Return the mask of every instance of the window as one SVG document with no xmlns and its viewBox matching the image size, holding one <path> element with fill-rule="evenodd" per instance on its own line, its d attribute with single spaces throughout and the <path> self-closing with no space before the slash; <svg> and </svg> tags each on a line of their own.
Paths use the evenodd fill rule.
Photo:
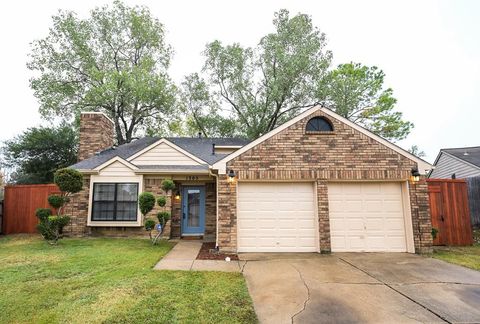
<svg viewBox="0 0 480 324">
<path fill-rule="evenodd" d="M 137 207 L 138 187 L 138 183 L 94 183 L 93 192 L 93 200 L 91 221 L 137 221 Z"/>
<path fill-rule="evenodd" d="M 306 126 L 306 131 L 311 132 L 331 132 L 333 131 L 333 127 L 331 123 L 326 119 L 322 117 L 313 117 L 313 118 L 309 120 Z"/>
</svg>

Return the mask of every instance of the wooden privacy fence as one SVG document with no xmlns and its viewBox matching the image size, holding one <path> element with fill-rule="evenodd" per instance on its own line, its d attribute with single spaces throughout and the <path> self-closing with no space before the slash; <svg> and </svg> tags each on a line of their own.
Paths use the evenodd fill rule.
<svg viewBox="0 0 480 324">
<path fill-rule="evenodd" d="M 38 220 L 35 214 L 36 208 L 47 208 L 49 207 L 47 199 L 50 194 L 61 193 L 55 184 L 43 184 L 41 185 L 10 185 L 5 187 L 3 211 L 3 223 L 2 230 L 3 234 L 30 233 L 37 233 L 36 225 L 38 224 Z"/>
<path fill-rule="evenodd" d="M 468 192 L 469 206 L 472 225 L 475 228 L 480 228 L 480 176 L 465 179 L 467 182 Z"/>
<path fill-rule="evenodd" d="M 468 204 L 467 185 L 466 181 L 462 179 L 427 179 L 429 200 L 430 206 L 432 226 L 438 230 L 437 236 L 434 240 L 434 245 L 469 245 L 473 244 L 473 237 Z"/>
</svg>

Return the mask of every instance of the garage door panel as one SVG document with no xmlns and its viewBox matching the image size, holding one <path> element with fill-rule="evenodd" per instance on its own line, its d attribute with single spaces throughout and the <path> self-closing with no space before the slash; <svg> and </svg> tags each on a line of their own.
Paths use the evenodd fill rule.
<svg viewBox="0 0 480 324">
<path fill-rule="evenodd" d="M 314 197 L 314 187 L 312 183 L 238 183 L 238 232 L 238 251 L 243 252 L 308 252 L 317 251 L 317 240 Z"/>
<path fill-rule="evenodd" d="M 382 183 L 347 183 L 329 184 L 328 190 L 329 196 L 329 210 L 332 251 L 402 251 L 406 251 L 406 240 L 401 189 L 401 183 Z"/>
</svg>

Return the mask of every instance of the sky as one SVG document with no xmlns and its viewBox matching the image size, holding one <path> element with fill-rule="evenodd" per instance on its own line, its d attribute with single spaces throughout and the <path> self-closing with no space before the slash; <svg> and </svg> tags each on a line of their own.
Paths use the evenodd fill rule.
<svg viewBox="0 0 480 324">
<path fill-rule="evenodd" d="M 206 43 L 217 39 L 227 44 L 237 42 L 245 46 L 255 46 L 263 35 L 273 31 L 272 19 L 275 11 L 286 7 L 292 15 L 300 12 L 311 15 L 314 23 L 327 37 L 329 50 L 333 51 L 333 65 L 354 62 L 377 66 L 386 73 L 385 86 L 393 89 L 398 102 L 395 109 L 404 113 L 404 118 L 414 123 L 415 127 L 408 138 L 397 143 L 406 149 L 414 144 L 427 153 L 426 161 L 433 162 L 440 148 L 472 146 L 480 146 L 480 70 L 480 1 L 471 0 L 433 1 L 305 1 L 301 0 L 185 1 L 126 1 L 130 5 L 140 4 L 148 6 L 153 14 L 166 26 L 167 41 L 176 50 L 169 73 L 178 84 L 186 74 L 200 71 L 203 63 L 202 52 Z M 26 68 L 31 42 L 46 36 L 52 24 L 51 18 L 59 9 L 74 10 L 81 17 L 87 17 L 91 9 L 111 2 L 90 0 L 34 1 L 15 0 L 2 3 L 0 14 L 0 110 L 0 142 L 9 139 L 32 126 L 47 125 L 38 112 L 38 103 L 28 85 L 33 73 Z"/>
</svg>

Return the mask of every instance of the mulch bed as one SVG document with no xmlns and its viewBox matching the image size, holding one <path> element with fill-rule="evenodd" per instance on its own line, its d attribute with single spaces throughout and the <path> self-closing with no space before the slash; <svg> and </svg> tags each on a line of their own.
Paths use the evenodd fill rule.
<svg viewBox="0 0 480 324">
<path fill-rule="evenodd" d="M 229 258 L 233 261 L 237 261 L 239 260 L 237 254 L 230 254 L 215 252 L 211 252 L 209 251 L 215 249 L 215 243 L 213 242 L 206 242 L 204 243 L 203 243 L 201 248 L 198 254 L 196 259 L 199 260 L 225 260 L 226 257 L 231 257 Z"/>
</svg>

